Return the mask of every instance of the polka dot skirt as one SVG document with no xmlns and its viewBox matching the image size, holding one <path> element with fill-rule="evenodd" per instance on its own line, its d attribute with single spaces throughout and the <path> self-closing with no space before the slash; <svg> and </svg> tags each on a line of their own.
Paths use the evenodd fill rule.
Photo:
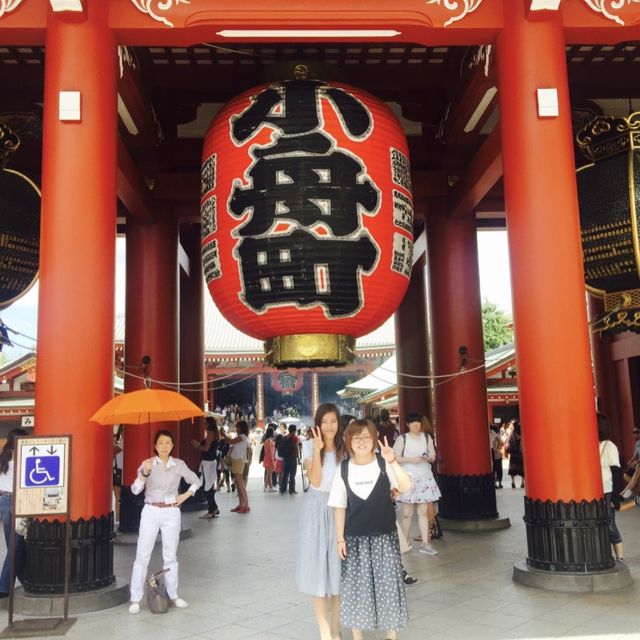
<svg viewBox="0 0 640 640">
<path fill-rule="evenodd" d="M 347 556 L 342 565 L 340 616 L 341 624 L 347 628 L 369 630 L 376 629 L 397 630 L 405 627 L 408 621 L 408 612 L 399 546 L 398 533 L 394 532 L 377 536 L 346 536 Z"/>
</svg>

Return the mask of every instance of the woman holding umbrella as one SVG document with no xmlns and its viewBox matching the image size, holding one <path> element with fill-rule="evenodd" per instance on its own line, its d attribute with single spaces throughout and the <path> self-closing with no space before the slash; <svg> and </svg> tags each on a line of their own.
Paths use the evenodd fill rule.
<svg viewBox="0 0 640 640">
<path fill-rule="evenodd" d="M 187 467 L 184 461 L 170 457 L 174 444 L 173 435 L 168 431 L 161 430 L 157 432 L 154 439 L 155 457 L 144 460 L 138 469 L 136 481 L 130 486 L 133 494 L 145 493 L 145 504 L 141 516 L 137 548 L 131 579 L 131 604 L 128 611 L 132 614 L 140 613 L 140 601 L 142 600 L 147 569 L 158 531 L 162 533 L 163 568 L 167 570 L 165 581 L 168 596 L 175 607 L 182 608 L 188 607 L 188 603 L 178 596 L 178 571 L 177 550 L 181 526 L 180 505 L 197 491 L 201 484 L 199 477 Z M 178 489 L 182 477 L 191 485 L 186 492 L 179 494 Z"/>
</svg>

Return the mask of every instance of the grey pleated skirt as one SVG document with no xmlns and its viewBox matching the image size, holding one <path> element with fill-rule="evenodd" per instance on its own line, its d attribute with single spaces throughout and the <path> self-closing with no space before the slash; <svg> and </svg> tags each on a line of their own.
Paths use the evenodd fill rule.
<svg viewBox="0 0 640 640">
<path fill-rule="evenodd" d="M 396 630 L 404 628 L 408 621 L 408 610 L 402 571 L 402 567 L 397 530 L 390 533 L 376 536 L 346 536 L 347 555 L 342 564 L 340 615 L 341 624 L 345 627 L 353 629 L 371 630 L 375 629 Z"/>
<path fill-rule="evenodd" d="M 338 555 L 334 515 L 334 509 L 327 506 L 329 492 L 320 492 L 311 487 L 305 495 L 301 511 L 299 548 L 296 572 L 296 583 L 299 591 L 312 596 L 322 597 L 340 594 L 341 561 Z"/>
</svg>

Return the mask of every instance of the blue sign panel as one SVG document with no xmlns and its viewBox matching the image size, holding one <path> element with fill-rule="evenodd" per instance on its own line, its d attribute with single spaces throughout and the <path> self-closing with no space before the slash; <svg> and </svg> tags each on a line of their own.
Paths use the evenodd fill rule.
<svg viewBox="0 0 640 640">
<path fill-rule="evenodd" d="M 37 487 L 56 486 L 60 485 L 60 457 L 56 456 L 35 456 L 25 458 L 25 487 Z"/>
</svg>

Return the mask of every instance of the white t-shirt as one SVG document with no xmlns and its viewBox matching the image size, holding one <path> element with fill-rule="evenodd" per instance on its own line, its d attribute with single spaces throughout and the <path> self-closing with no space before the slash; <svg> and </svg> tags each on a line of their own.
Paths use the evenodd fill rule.
<svg viewBox="0 0 640 640">
<path fill-rule="evenodd" d="M 248 437 L 244 434 L 240 434 L 241 441 L 233 444 L 231 451 L 231 460 L 246 460 L 246 453 L 248 442 Z"/>
<path fill-rule="evenodd" d="M 605 494 L 613 491 L 613 481 L 610 466 L 620 466 L 619 452 L 617 446 L 609 440 L 606 440 L 599 443 L 599 448 L 601 465 L 603 488 Z"/>
<path fill-rule="evenodd" d="M 395 454 L 398 458 L 417 457 L 421 457 L 426 452 L 430 458 L 435 456 L 435 448 L 433 440 L 431 436 L 421 432 L 416 437 L 409 433 L 404 434 L 397 439 L 393 448 Z M 431 466 L 427 461 L 420 463 L 401 463 L 403 470 L 414 478 L 420 478 L 428 476 L 431 471 Z M 405 436 L 406 438 L 406 447 L 405 444 Z"/>
<path fill-rule="evenodd" d="M 372 491 L 377 481 L 380 474 L 380 468 L 376 458 L 371 462 L 364 465 L 357 465 L 350 459 L 348 469 L 348 479 L 351 490 L 359 497 L 364 500 L 368 498 Z M 347 508 L 347 491 L 339 469 L 338 468 L 333 479 L 328 502 L 328 506 L 332 507 L 343 508 Z M 390 484 L 390 489 L 395 489 L 398 487 L 396 477 L 391 466 L 384 461 L 386 471 Z"/>
<path fill-rule="evenodd" d="M 501 442 L 499 434 L 493 430 L 489 429 L 489 442 L 493 460 L 501 459 L 501 455 L 500 448 L 502 443 Z M 499 441 L 496 444 L 496 438 Z"/>
<path fill-rule="evenodd" d="M 14 470 L 13 472 L 14 461 L 12 458 L 8 463 L 8 468 L 6 474 L 0 474 L 0 491 L 8 493 L 13 493 L 13 482 Z"/>
</svg>

